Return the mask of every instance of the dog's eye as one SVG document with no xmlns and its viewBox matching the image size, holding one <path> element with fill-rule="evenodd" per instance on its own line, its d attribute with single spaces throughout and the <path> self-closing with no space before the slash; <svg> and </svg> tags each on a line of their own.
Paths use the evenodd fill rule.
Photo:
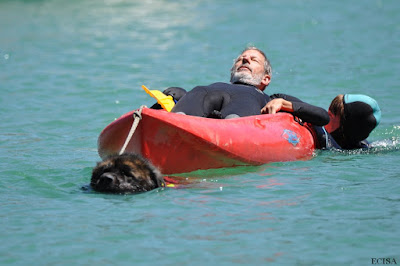
<svg viewBox="0 0 400 266">
<path fill-rule="evenodd" d="M 126 176 L 132 176 L 132 174 L 130 170 L 131 169 L 122 169 L 122 174 Z"/>
</svg>

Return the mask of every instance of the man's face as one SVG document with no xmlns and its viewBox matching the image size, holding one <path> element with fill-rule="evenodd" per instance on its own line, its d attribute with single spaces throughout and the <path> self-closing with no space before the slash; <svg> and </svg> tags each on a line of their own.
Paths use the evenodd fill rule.
<svg viewBox="0 0 400 266">
<path fill-rule="evenodd" d="M 259 87 L 265 77 L 265 68 L 264 70 L 265 59 L 263 55 L 259 51 L 255 50 L 247 50 L 240 55 L 237 59 L 234 65 L 231 70 L 231 83 L 239 82 Z"/>
</svg>

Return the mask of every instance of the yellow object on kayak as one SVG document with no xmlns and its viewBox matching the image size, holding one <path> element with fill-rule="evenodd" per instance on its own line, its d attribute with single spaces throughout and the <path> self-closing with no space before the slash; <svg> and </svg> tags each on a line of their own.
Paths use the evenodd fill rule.
<svg viewBox="0 0 400 266">
<path fill-rule="evenodd" d="M 154 90 L 149 90 L 146 86 L 142 85 L 142 88 L 152 97 L 156 99 L 158 103 L 162 106 L 162 108 L 169 112 L 170 112 L 173 107 L 174 107 L 175 103 L 172 96 L 168 96 L 161 92 L 162 91 Z"/>
</svg>

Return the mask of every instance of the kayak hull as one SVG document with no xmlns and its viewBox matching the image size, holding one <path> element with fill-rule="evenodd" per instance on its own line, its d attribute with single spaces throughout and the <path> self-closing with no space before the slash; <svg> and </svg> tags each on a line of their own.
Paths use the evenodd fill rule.
<svg viewBox="0 0 400 266">
<path fill-rule="evenodd" d="M 197 170 L 239 166 L 258 165 L 273 162 L 298 160 L 311 158 L 315 147 L 313 135 L 309 128 L 296 122 L 291 114 L 281 113 L 270 115 L 261 115 L 229 119 L 214 119 L 191 116 L 167 112 L 163 110 L 144 108 L 142 112 L 142 118 L 124 152 L 137 153 L 148 159 L 165 174 L 174 174 L 190 172 Z M 98 139 L 98 151 L 101 158 L 119 153 L 124 144 L 133 123 L 133 111 L 125 114 L 107 126 L 101 133 Z"/>
</svg>

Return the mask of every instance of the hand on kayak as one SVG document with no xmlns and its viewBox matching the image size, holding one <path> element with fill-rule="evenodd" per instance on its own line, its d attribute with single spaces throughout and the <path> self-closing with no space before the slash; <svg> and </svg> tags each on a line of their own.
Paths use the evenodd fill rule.
<svg viewBox="0 0 400 266">
<path fill-rule="evenodd" d="M 293 106 L 291 102 L 283 99 L 281 98 L 277 98 L 270 101 L 261 109 L 261 113 L 264 114 L 274 114 L 282 110 L 283 111 L 293 112 Z"/>
</svg>

